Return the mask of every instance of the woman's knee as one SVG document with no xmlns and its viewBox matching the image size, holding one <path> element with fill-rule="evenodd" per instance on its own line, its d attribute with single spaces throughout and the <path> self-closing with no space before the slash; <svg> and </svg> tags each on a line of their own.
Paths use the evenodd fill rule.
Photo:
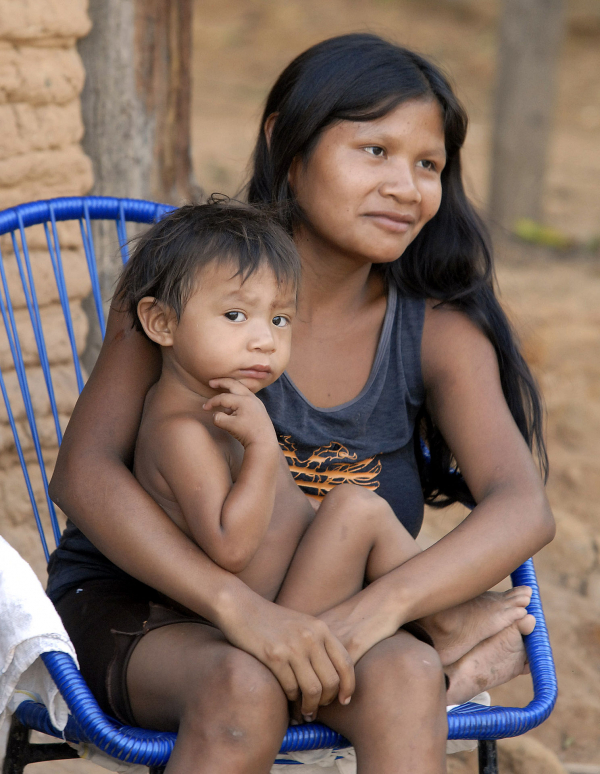
<svg viewBox="0 0 600 774">
<path fill-rule="evenodd" d="M 445 680 L 441 661 L 434 648 L 403 631 L 393 637 L 386 639 L 369 651 L 370 658 L 363 657 L 357 669 L 357 681 L 368 690 L 372 686 L 377 690 L 389 691 L 393 696 L 399 689 L 404 693 L 414 691 L 436 694 L 445 689 Z"/>
<path fill-rule="evenodd" d="M 190 688 L 186 701 L 186 715 L 202 715 L 201 722 L 206 722 L 207 715 L 221 723 L 226 715 L 235 725 L 268 726 L 278 726 L 278 720 L 283 726 L 287 721 L 287 700 L 279 683 L 271 671 L 252 656 L 232 646 L 225 645 L 215 662 L 209 679 L 191 681 Z"/>
<path fill-rule="evenodd" d="M 192 681 L 178 727 L 176 770 L 193 771 L 190 761 L 196 765 L 200 755 L 206 770 L 225 770 L 233 772 L 268 770 L 280 747 L 288 722 L 287 701 L 281 688 L 272 673 L 253 657 L 228 645 L 224 645 L 222 652 L 213 662 L 210 677 L 204 681 Z"/>
</svg>

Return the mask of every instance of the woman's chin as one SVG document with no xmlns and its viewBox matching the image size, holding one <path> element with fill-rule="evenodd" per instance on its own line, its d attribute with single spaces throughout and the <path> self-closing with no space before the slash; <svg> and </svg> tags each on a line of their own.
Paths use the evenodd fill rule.
<svg viewBox="0 0 600 774">
<path fill-rule="evenodd" d="M 380 240 L 372 239 L 364 244 L 362 251 L 368 259 L 370 263 L 380 265 L 393 263 L 402 255 L 413 239 L 406 236 L 402 239 L 398 239 Z"/>
</svg>

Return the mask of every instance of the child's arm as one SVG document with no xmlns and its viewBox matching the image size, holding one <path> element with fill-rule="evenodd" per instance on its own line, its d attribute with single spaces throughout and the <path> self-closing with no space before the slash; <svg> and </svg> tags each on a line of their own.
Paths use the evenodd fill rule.
<svg viewBox="0 0 600 774">
<path fill-rule="evenodd" d="M 232 481 L 230 467 L 223 451 L 201 423 L 183 418 L 171 423 L 157 451 L 158 467 L 179 505 L 192 537 L 214 562 L 230 572 L 239 573 L 245 568 L 256 552 L 268 528 L 273 510 L 280 450 L 273 426 L 263 405 L 248 389 L 234 379 L 220 379 L 210 383 L 212 387 L 230 390 L 211 398 L 205 405 L 206 411 L 220 406 L 226 410 L 214 414 L 214 424 L 233 435 L 244 447 L 244 456 L 236 481 Z"/>
</svg>

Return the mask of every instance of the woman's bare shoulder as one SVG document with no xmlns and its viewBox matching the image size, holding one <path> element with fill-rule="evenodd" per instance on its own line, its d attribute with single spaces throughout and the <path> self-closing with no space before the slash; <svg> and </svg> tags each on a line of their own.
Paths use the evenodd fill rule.
<svg viewBox="0 0 600 774">
<path fill-rule="evenodd" d="M 448 304 L 441 304 L 433 299 L 427 298 L 421 350 L 424 384 L 432 386 L 439 381 L 461 373 L 467 376 L 482 368 L 498 376 L 498 362 L 492 343 L 478 325 L 464 312 Z"/>
</svg>

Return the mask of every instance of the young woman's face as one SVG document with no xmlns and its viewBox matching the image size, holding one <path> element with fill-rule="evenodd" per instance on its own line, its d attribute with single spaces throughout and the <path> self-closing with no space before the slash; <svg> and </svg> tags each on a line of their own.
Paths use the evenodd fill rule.
<svg viewBox="0 0 600 774">
<path fill-rule="evenodd" d="M 420 99 L 404 102 L 382 118 L 366 122 L 342 121 L 326 129 L 306 163 L 295 161 L 290 172 L 290 184 L 308 221 L 306 237 L 360 261 L 372 263 L 384 263 L 396 260 L 438 210 L 442 196 L 441 173 L 446 161 L 444 134 L 441 109 L 437 101 Z"/>
</svg>

